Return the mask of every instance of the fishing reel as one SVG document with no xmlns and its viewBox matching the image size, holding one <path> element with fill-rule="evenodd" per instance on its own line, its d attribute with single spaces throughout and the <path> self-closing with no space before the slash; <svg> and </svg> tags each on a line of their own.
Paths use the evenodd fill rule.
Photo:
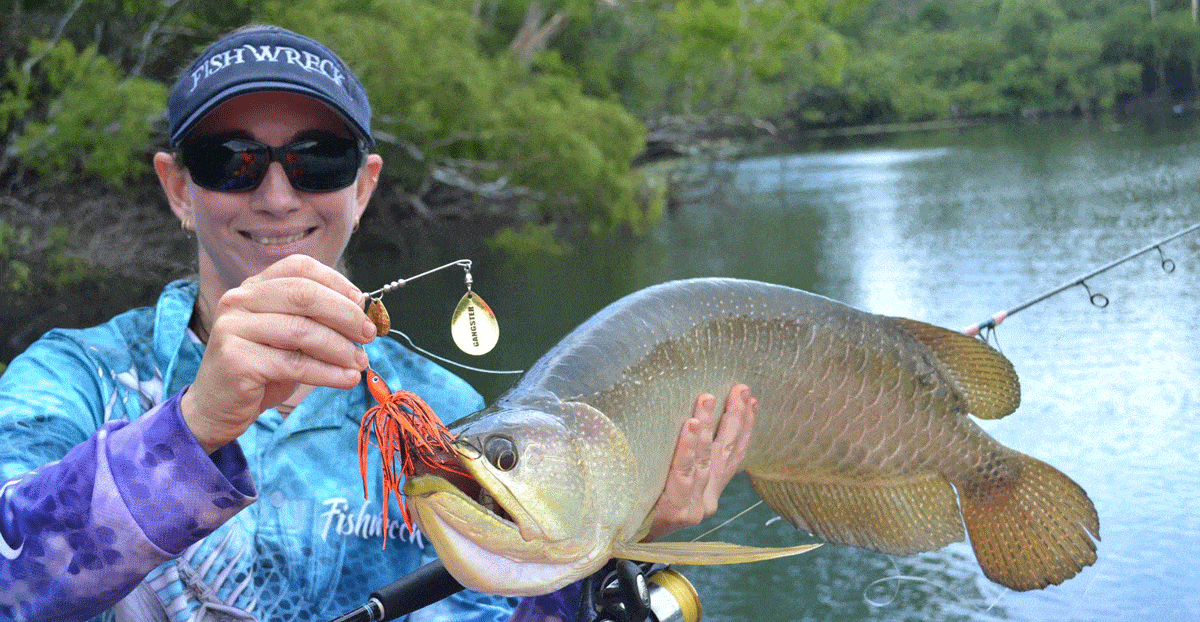
<svg viewBox="0 0 1200 622">
<path fill-rule="evenodd" d="M 576 618 L 577 622 L 700 622 L 702 613 L 699 596 L 690 582 L 682 575 L 663 564 L 638 563 L 622 559 L 611 559 L 606 566 L 583 581 Z"/>
</svg>

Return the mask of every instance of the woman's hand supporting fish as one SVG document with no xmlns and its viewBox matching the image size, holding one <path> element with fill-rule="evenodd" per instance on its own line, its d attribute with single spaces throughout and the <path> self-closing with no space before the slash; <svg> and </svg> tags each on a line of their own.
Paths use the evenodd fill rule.
<svg viewBox="0 0 1200 622">
<path fill-rule="evenodd" d="M 684 422 L 673 456 L 667 482 L 652 511 L 653 521 L 644 542 L 655 540 L 682 529 L 696 525 L 715 514 L 720 495 L 733 476 L 740 470 L 750 441 L 758 401 L 751 396 L 749 387 L 737 383 L 729 391 L 719 423 L 715 423 L 715 396 L 703 393 L 696 401 L 691 418 Z"/>
</svg>

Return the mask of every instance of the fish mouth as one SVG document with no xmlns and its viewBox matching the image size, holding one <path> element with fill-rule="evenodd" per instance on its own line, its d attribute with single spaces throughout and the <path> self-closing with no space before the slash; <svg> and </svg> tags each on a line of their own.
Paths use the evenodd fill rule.
<svg viewBox="0 0 1200 622">
<path fill-rule="evenodd" d="M 421 461 L 414 461 L 415 471 L 408 478 L 405 488 L 405 495 L 409 497 L 427 496 L 440 492 L 454 494 L 496 520 L 511 525 L 513 529 L 519 529 L 518 523 L 507 510 L 477 478 L 471 474 L 470 457 L 479 455 L 472 447 L 465 448 L 456 443 L 457 455 L 441 454 L 435 464 L 431 465 Z"/>
<path fill-rule="evenodd" d="M 489 474 L 482 454 L 468 443 L 460 441 L 453 444 L 458 456 L 440 458 L 437 466 L 423 465 L 408 477 L 403 490 L 405 501 L 420 531 L 437 551 L 447 570 L 466 588 L 490 594 L 520 596 L 547 593 L 583 576 L 596 556 L 589 556 L 573 542 L 551 542 L 541 524 L 504 485 Z"/>
<path fill-rule="evenodd" d="M 433 464 L 416 461 L 415 472 L 406 479 L 404 495 L 420 507 L 422 498 L 432 500 L 438 496 L 438 505 L 445 507 L 454 501 L 463 506 L 450 513 L 455 519 L 456 527 L 468 531 L 472 524 L 485 523 L 489 531 L 501 530 L 516 535 L 525 542 L 546 538 L 538 523 L 503 485 L 495 479 L 481 463 L 484 459 L 481 452 L 471 444 L 460 440 L 453 445 L 457 455 L 440 454 Z"/>
</svg>

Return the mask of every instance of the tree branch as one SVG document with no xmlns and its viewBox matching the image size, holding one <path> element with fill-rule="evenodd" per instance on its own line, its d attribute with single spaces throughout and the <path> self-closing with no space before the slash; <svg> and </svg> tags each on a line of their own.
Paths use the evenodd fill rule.
<svg viewBox="0 0 1200 622">
<path fill-rule="evenodd" d="M 27 76 L 31 73 L 32 67 L 42 60 L 58 43 L 62 36 L 66 26 L 69 22 L 79 10 L 84 2 L 84 0 L 76 0 L 74 5 L 69 10 L 60 20 L 57 25 L 55 32 L 48 44 L 39 54 L 32 56 L 22 64 L 22 70 Z"/>
<path fill-rule="evenodd" d="M 544 11 L 539 2 L 530 2 L 522 26 L 510 44 L 510 50 L 523 68 L 527 68 L 532 62 L 533 55 L 547 47 L 549 42 L 561 29 L 565 22 L 566 14 L 558 11 L 543 24 Z"/>
</svg>

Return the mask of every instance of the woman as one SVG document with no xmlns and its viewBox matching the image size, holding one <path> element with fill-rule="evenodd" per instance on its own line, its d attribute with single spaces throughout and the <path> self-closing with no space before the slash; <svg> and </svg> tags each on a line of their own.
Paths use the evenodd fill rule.
<svg viewBox="0 0 1200 622">
<path fill-rule="evenodd" d="M 274 27 L 249 27 L 224 38 L 205 51 L 178 80 L 168 101 L 173 153 L 158 152 L 153 163 L 171 208 L 197 241 L 199 279 L 168 284 L 155 307 L 132 310 L 92 329 L 51 331 L 10 364 L 0 386 L 0 620 L 82 620 L 96 616 L 143 620 L 327 620 L 362 603 L 366 594 L 434 558 L 434 551 L 396 520 L 381 525 L 378 480 L 365 501 L 355 463 L 358 421 L 372 401 L 359 379 L 368 362 L 391 385 L 418 393 L 448 422 L 482 407 L 482 399 L 466 383 L 390 339 L 375 339 L 375 328 L 363 312 L 364 295 L 336 268 L 376 185 L 383 160 L 371 152 L 370 107 L 361 83 L 334 53 L 311 39 Z M 713 396 L 701 396 L 681 434 L 670 479 L 655 511 L 654 538 L 715 512 L 716 498 L 742 461 L 755 403 L 740 384 L 727 399 L 722 428 L 713 439 Z M 510 600 L 464 592 L 414 614 L 413 620 L 504 620 L 513 612 Z M 521 608 L 523 620 L 554 615 L 552 596 Z"/>
</svg>

